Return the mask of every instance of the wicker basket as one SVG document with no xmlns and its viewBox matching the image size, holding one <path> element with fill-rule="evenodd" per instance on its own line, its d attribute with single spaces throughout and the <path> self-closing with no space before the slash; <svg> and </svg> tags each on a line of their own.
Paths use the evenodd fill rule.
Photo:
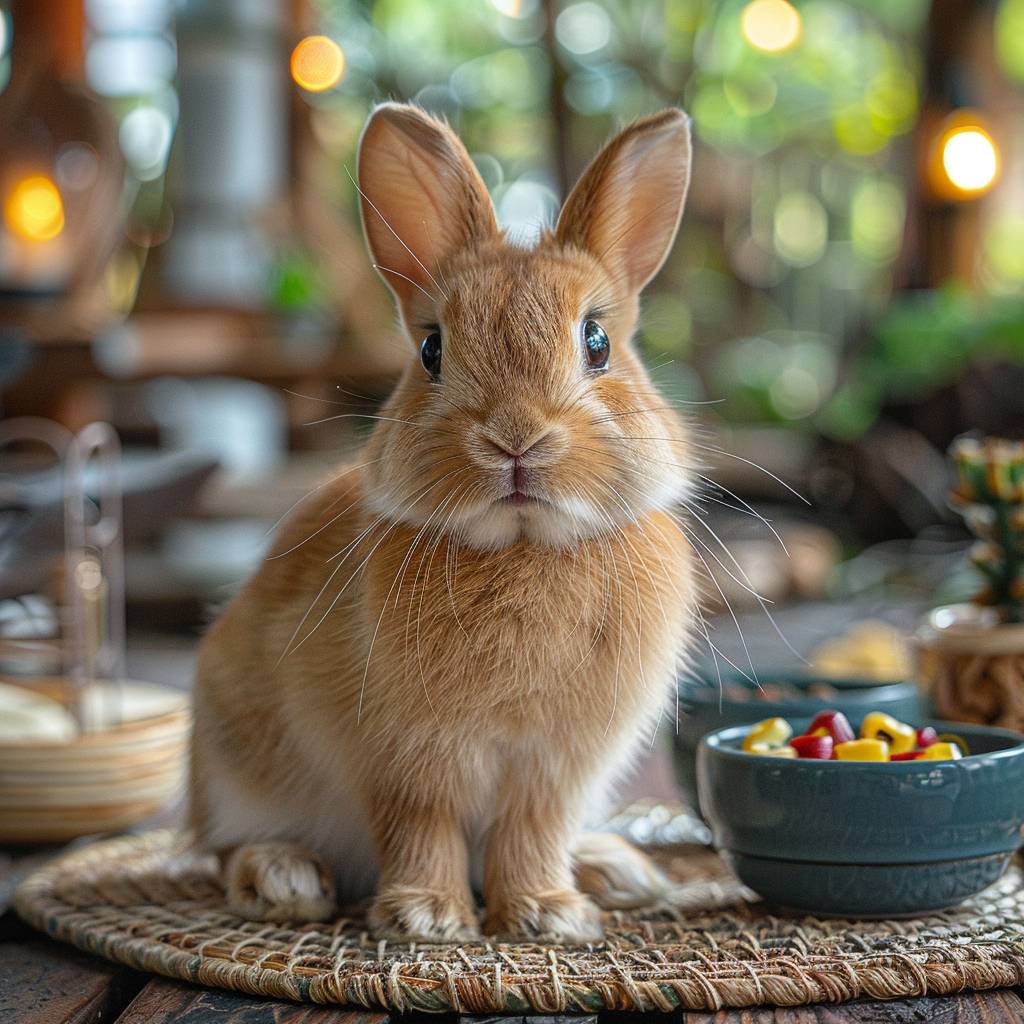
<svg viewBox="0 0 1024 1024">
<path fill-rule="evenodd" d="M 191 714 L 187 694 L 154 684 L 124 681 L 118 689 L 128 697 L 128 706 L 145 704 L 145 717 L 131 717 L 115 727 L 82 733 L 67 741 L 31 742 L 0 742 L 0 843 L 64 842 L 83 835 L 126 829 L 147 818 L 181 794 L 184 782 Z M 51 679 L 32 683 L 33 690 L 61 692 L 61 680 Z"/>
<path fill-rule="evenodd" d="M 1024 624 L 999 622 L 992 610 L 973 605 L 950 605 L 931 611 L 916 637 L 921 679 L 930 694 L 939 717 L 950 720 L 993 725 L 1024 732 Z"/>
</svg>

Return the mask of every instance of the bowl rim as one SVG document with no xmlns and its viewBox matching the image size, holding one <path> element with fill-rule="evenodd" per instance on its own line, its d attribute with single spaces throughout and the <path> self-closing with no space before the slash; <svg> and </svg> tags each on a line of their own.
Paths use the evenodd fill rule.
<svg viewBox="0 0 1024 1024">
<path fill-rule="evenodd" d="M 917 771 L 963 766 L 982 758 L 1004 759 L 1024 755 L 1024 735 L 1005 728 L 929 719 L 920 724 L 934 726 L 937 731 L 962 733 L 966 739 L 972 733 L 1011 740 L 1011 745 L 997 750 L 967 755 L 962 758 L 936 761 L 924 760 L 890 761 L 886 762 L 825 760 L 809 758 L 788 758 L 754 755 L 723 743 L 745 734 L 756 722 L 726 726 L 709 732 L 701 738 L 698 750 L 706 749 L 722 757 L 747 760 L 752 766 L 769 764 L 782 770 L 812 770 L 828 765 L 841 770 L 845 766 L 858 766 L 863 769 L 910 773 Z"/>
<path fill-rule="evenodd" d="M 829 677 L 809 674 L 793 668 L 781 670 L 758 670 L 758 683 L 754 683 L 746 673 L 733 671 L 721 673 L 721 684 L 736 684 L 747 687 L 754 697 L 749 701 L 741 701 L 726 697 L 719 685 L 718 677 L 696 676 L 689 678 L 680 677 L 677 681 L 677 690 L 681 699 L 691 699 L 700 704 L 711 703 L 704 697 L 705 693 L 712 695 L 714 702 L 735 706 L 748 703 L 797 704 L 805 702 L 826 703 L 830 699 L 841 700 L 845 702 L 884 698 L 896 695 L 897 691 L 905 692 L 909 688 L 916 692 L 917 684 L 913 678 L 886 680 L 882 681 L 859 676 Z M 833 698 L 820 697 L 805 693 L 796 696 L 771 699 L 758 696 L 758 686 L 766 683 L 775 683 L 806 688 L 815 685 L 827 685 L 835 687 L 838 691 Z"/>
</svg>

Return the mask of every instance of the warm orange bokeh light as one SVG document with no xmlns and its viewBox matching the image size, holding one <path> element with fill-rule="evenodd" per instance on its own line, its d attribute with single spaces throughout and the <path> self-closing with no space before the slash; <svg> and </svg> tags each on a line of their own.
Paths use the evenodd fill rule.
<svg viewBox="0 0 1024 1024">
<path fill-rule="evenodd" d="M 63 204 L 59 190 L 50 179 L 42 175 L 34 175 L 18 181 L 7 197 L 4 206 L 4 218 L 8 229 L 25 240 L 41 242 L 53 239 L 62 231 L 65 221 Z"/>
<path fill-rule="evenodd" d="M 339 45 L 327 36 L 317 35 L 303 38 L 293 50 L 290 63 L 292 78 L 302 88 L 311 92 L 323 92 L 337 85 L 344 73 L 345 65 L 344 53 Z"/>
</svg>

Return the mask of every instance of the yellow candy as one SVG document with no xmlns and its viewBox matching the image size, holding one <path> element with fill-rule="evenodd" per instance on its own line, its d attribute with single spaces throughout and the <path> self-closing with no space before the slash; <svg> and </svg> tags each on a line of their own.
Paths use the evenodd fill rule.
<svg viewBox="0 0 1024 1024">
<path fill-rule="evenodd" d="M 887 742 L 893 754 L 909 752 L 915 749 L 917 732 L 915 728 L 899 721 L 887 714 L 875 711 L 868 714 L 864 719 L 861 726 L 861 737 L 865 739 L 880 739 Z"/>
<path fill-rule="evenodd" d="M 798 753 L 794 747 L 787 745 L 776 747 L 772 747 L 765 743 L 753 743 L 746 752 L 764 756 L 770 756 L 786 758 L 798 758 Z"/>
<path fill-rule="evenodd" d="M 920 759 L 939 760 L 949 760 L 959 759 L 963 756 L 961 750 L 957 744 L 949 742 L 938 741 L 925 748 Z"/>
<path fill-rule="evenodd" d="M 959 747 L 961 754 L 965 756 L 970 753 L 967 742 L 959 735 L 952 733 L 943 733 L 937 735 L 937 741 L 946 742 L 951 743 Z"/>
<path fill-rule="evenodd" d="M 792 735 L 792 728 L 786 720 L 778 717 L 761 720 L 753 726 L 743 742 L 742 749 L 747 752 L 754 752 L 752 748 L 756 744 L 763 745 L 770 748 L 783 747 Z"/>
<path fill-rule="evenodd" d="M 862 738 L 838 744 L 834 748 L 834 756 L 836 760 L 855 761 L 890 761 L 889 744 L 883 740 L 872 738 Z"/>
</svg>

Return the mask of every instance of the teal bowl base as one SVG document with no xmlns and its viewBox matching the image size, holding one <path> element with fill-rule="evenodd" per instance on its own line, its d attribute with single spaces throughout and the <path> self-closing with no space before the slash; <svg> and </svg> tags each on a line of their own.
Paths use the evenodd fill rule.
<svg viewBox="0 0 1024 1024">
<path fill-rule="evenodd" d="M 910 917 L 951 908 L 985 889 L 1001 877 L 1013 855 L 1009 852 L 972 858 L 900 865 L 842 864 L 785 861 L 722 851 L 735 873 L 743 883 L 774 905 L 799 912 L 831 917 L 866 918 Z"/>
</svg>

